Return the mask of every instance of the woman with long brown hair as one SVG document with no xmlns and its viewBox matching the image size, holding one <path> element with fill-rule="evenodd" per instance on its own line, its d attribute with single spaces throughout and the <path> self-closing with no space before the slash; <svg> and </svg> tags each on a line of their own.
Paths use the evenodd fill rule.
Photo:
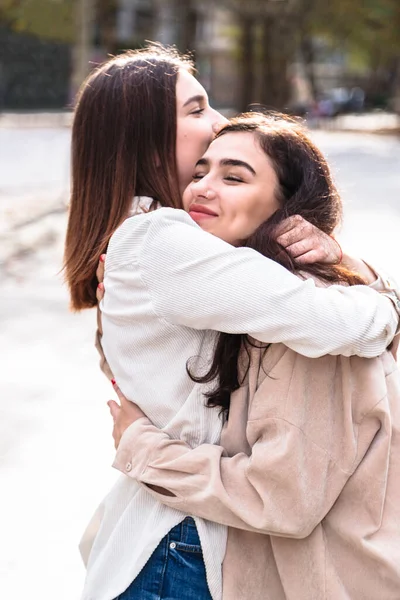
<svg viewBox="0 0 400 600">
<path fill-rule="evenodd" d="M 148 486 L 152 497 L 172 508 L 229 526 L 228 543 L 223 568 L 223 599 L 230 600 L 397 600 L 400 588 L 400 463 L 397 458 L 400 448 L 400 373 L 390 351 L 374 359 L 328 355 L 318 359 L 306 358 L 283 344 L 262 344 L 249 336 L 220 333 L 207 373 L 200 374 L 198 364 L 187 363 L 189 373 L 194 382 L 213 385 L 205 396 L 210 410 L 219 409 L 224 422 L 220 445 L 203 444 L 195 448 L 157 428 L 139 409 L 120 394 L 122 408 L 111 402 L 111 410 L 116 422 L 114 436 L 118 449 L 114 465 L 130 478 Z M 233 244 L 253 248 L 303 278 L 312 277 L 322 286 L 338 283 L 348 286 L 360 283 L 360 277 L 335 265 L 312 264 L 299 267 L 276 240 L 276 229 L 287 216 L 301 215 L 329 234 L 333 233 L 341 214 L 341 202 L 325 160 L 300 125 L 282 116 L 246 115 L 224 126 L 194 170 L 193 182 L 184 193 L 183 205 L 205 230 Z M 124 600 L 136 597 L 122 594 Z"/>
<path fill-rule="evenodd" d="M 66 273 L 74 310 L 96 306 L 96 268 L 99 255 L 107 249 L 105 281 L 107 294 L 101 305 L 104 331 L 102 342 L 106 358 L 127 398 L 138 399 L 156 425 L 193 446 L 218 442 L 222 426 L 216 409 L 205 408 L 202 396 L 205 385 L 192 382 L 185 371 L 188 357 L 211 355 L 216 331 L 251 335 L 262 342 L 281 341 L 304 355 L 322 355 L 330 352 L 371 356 L 381 353 L 394 335 L 398 320 L 391 300 L 365 287 L 318 289 L 310 282 L 302 282 L 281 266 L 250 249 L 236 248 L 201 230 L 181 208 L 181 193 L 190 181 L 193 167 L 210 143 L 220 116 L 210 108 L 205 91 L 192 75 L 190 63 L 171 51 L 151 48 L 112 59 L 92 74 L 82 88 L 74 120 L 72 146 L 72 195 L 65 254 Z M 218 598 L 221 590 L 220 566 L 225 550 L 225 527 L 200 519 L 192 520 L 152 498 L 144 487 L 125 477 L 120 480 L 102 504 L 95 520 L 95 538 L 90 550 L 84 600 L 112 600 L 134 583 L 136 597 L 144 598 L 165 581 L 169 596 L 180 600 Z M 165 556 L 169 557 L 170 570 L 165 570 Z M 181 564 L 181 569 L 172 569 L 175 559 Z M 191 587 L 182 585 L 190 579 Z"/>
</svg>

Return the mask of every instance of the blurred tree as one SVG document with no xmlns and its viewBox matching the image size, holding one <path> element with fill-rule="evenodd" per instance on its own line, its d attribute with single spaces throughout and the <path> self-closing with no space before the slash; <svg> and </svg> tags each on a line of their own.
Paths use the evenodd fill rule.
<svg viewBox="0 0 400 600">
<path fill-rule="evenodd" d="M 0 7 L 0 23 L 7 27 L 14 32 L 27 33 L 44 40 L 51 40 L 71 44 L 72 51 L 72 72 L 71 91 L 73 97 L 90 69 L 95 2 L 103 2 L 108 5 L 111 0 L 1 0 Z"/>
<path fill-rule="evenodd" d="M 198 12 L 194 3 L 189 0 L 175 0 L 175 10 L 180 23 L 179 32 L 179 38 L 176 42 L 181 51 L 186 52 L 190 50 L 195 56 L 196 48 L 196 35 L 198 19 Z"/>
<path fill-rule="evenodd" d="M 239 62 L 241 74 L 241 110 L 245 110 L 254 101 L 256 92 L 258 102 L 270 108 L 285 109 L 290 99 L 290 85 L 288 77 L 289 67 L 294 57 L 297 45 L 297 24 L 299 13 L 302 9 L 302 0 L 245 0 L 222 0 L 220 4 L 235 12 L 241 32 L 239 47 L 240 58 Z M 258 78 L 261 84 L 258 91 L 256 83 Z"/>
<path fill-rule="evenodd" d="M 96 7 L 96 45 L 100 47 L 108 54 L 115 54 L 119 50 L 118 45 L 116 26 L 117 22 L 117 16 L 118 0 L 94 0 Z"/>
<path fill-rule="evenodd" d="M 323 0 L 301 0 L 303 4 L 303 9 L 300 16 L 299 23 L 301 34 L 301 44 L 303 56 L 311 84 L 315 90 L 312 71 L 313 53 L 313 36 L 322 35 L 331 43 L 332 47 L 339 47 L 345 49 L 356 61 L 372 71 L 368 90 L 371 95 L 377 95 L 389 96 L 398 85 L 399 73 L 400 43 L 400 0 L 332 0 L 328 3 Z"/>
<path fill-rule="evenodd" d="M 0 0 L 0 23 L 17 32 L 29 33 L 41 38 L 54 40 L 62 42 L 73 42 L 75 29 L 74 16 L 74 2 L 77 0 Z"/>
<path fill-rule="evenodd" d="M 94 0 L 74 0 L 74 33 L 73 56 L 73 67 L 71 81 L 71 96 L 73 100 L 81 84 L 88 74 L 91 68 L 90 64 L 93 42 L 93 28 L 95 16 L 95 5 Z"/>
<path fill-rule="evenodd" d="M 245 109 L 256 97 L 266 106 L 283 109 L 290 99 L 290 84 L 288 78 L 288 67 L 297 53 L 302 56 L 310 86 L 315 97 L 318 93 L 314 68 L 316 60 L 314 38 L 323 36 L 331 45 L 332 49 L 341 48 L 371 71 L 369 90 L 370 95 L 393 95 L 400 87 L 400 0 L 329 0 L 280 0 L 221 0 L 219 4 L 235 12 L 241 32 L 239 44 L 242 98 L 240 109 Z M 261 89 L 256 83 L 258 79 L 262 81 Z"/>
</svg>

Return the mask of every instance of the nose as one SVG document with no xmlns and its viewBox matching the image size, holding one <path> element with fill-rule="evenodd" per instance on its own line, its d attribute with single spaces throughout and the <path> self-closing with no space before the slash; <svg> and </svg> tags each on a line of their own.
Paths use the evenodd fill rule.
<svg viewBox="0 0 400 600">
<path fill-rule="evenodd" d="M 212 126 L 214 133 L 218 133 L 219 130 L 225 125 L 229 122 L 227 118 L 225 118 L 222 114 L 217 111 L 213 109 L 213 124 Z"/>
<path fill-rule="evenodd" d="M 193 198 L 196 199 L 198 198 L 204 200 L 210 200 L 214 198 L 215 194 L 214 190 L 210 186 L 209 181 L 207 176 L 205 176 L 197 181 L 192 182 L 191 186 L 191 190 Z"/>
</svg>

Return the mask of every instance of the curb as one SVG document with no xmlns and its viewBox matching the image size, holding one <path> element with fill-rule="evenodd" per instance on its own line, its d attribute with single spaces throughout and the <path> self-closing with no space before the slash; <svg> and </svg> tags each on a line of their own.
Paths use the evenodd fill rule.
<svg viewBox="0 0 400 600">
<path fill-rule="evenodd" d="M 40 250 L 46 247 L 50 248 L 64 239 L 66 230 L 67 208 L 64 206 L 59 206 L 37 216 L 28 221 L 18 224 L 9 231 L 0 235 L 1 258 L 0 259 L 0 273 L 4 276 L 12 274 L 15 265 L 20 263 L 26 257 L 33 256 Z"/>
<path fill-rule="evenodd" d="M 322 131 L 335 134 L 344 133 L 358 134 L 369 135 L 392 136 L 396 136 L 400 137 L 400 127 L 398 128 L 365 129 L 359 128 L 344 128 L 336 127 L 322 126 L 318 128 L 312 128 L 311 131 Z"/>
<path fill-rule="evenodd" d="M 352 133 L 384 135 L 400 135 L 400 116 L 393 113 L 367 113 L 359 115 L 341 115 L 335 118 L 311 119 L 307 122 L 311 130 L 316 129 L 336 133 Z"/>
<path fill-rule="evenodd" d="M 71 127 L 73 119 L 73 111 L 66 111 L 64 112 L 55 112 L 19 113 L 0 113 L 0 128 L 52 128 L 67 128 Z"/>
<path fill-rule="evenodd" d="M 378 114 L 368 113 L 360 115 L 344 115 L 331 119 L 317 119 L 313 127 L 312 119 L 308 122 L 310 129 L 317 129 L 327 131 L 357 133 L 368 133 L 386 135 L 400 135 L 400 116 L 392 113 Z M 14 129 L 19 128 L 23 129 L 38 128 L 71 128 L 73 120 L 73 110 L 66 110 L 61 112 L 34 112 L 30 113 L 6 112 L 0 113 L 0 129 Z"/>
</svg>

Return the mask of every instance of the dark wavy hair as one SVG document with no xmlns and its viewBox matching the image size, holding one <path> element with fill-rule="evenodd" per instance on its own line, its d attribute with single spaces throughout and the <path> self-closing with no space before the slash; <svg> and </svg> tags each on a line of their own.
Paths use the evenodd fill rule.
<svg viewBox="0 0 400 600">
<path fill-rule="evenodd" d="M 366 283 L 361 277 L 340 265 L 330 265 L 318 263 L 300 266 L 277 241 L 275 232 L 277 225 L 289 216 L 299 215 L 330 236 L 342 219 L 342 202 L 335 186 L 326 160 L 307 134 L 305 128 L 297 121 L 285 115 L 275 113 L 269 115 L 249 113 L 233 119 L 220 130 L 216 137 L 239 132 L 252 133 L 271 162 L 278 178 L 277 198 L 280 208 L 240 245 L 254 249 L 265 256 L 279 263 L 293 273 L 305 272 L 325 282 L 352 285 Z M 194 376 L 188 364 L 188 372 L 193 381 L 204 383 L 216 381 L 216 387 L 206 395 L 208 406 L 213 407 L 220 406 L 223 413 L 228 419 L 231 393 L 240 387 L 246 377 L 250 362 L 250 347 L 261 345 L 244 334 L 220 333 L 217 340 L 212 363 L 207 373 L 202 376 Z M 239 356 L 242 361 L 239 375 Z"/>
<path fill-rule="evenodd" d="M 99 257 L 106 249 L 111 236 L 124 219 L 134 196 L 148 196 L 166 207 L 182 208 L 176 160 L 176 83 L 179 70 L 194 71 L 190 58 L 181 55 L 173 48 L 167 48 L 157 44 L 150 44 L 143 49 L 126 52 L 110 59 L 93 72 L 82 85 L 78 98 L 72 131 L 72 189 L 64 258 L 65 277 L 70 289 L 72 309 L 79 310 L 96 306 L 96 270 Z"/>
</svg>

